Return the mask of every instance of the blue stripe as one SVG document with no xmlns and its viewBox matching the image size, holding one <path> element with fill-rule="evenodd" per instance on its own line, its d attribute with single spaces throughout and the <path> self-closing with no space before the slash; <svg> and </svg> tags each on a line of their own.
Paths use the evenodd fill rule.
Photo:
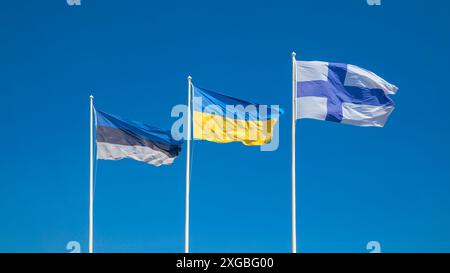
<svg viewBox="0 0 450 273">
<path fill-rule="evenodd" d="M 101 126 L 115 128 L 125 131 L 130 132 L 142 138 L 153 142 L 171 145 L 181 145 L 182 141 L 177 141 L 172 138 L 170 131 L 147 125 L 143 123 L 135 121 L 125 119 L 99 110 L 95 110 L 96 116 L 97 126 Z"/>
<path fill-rule="evenodd" d="M 345 102 L 357 104 L 361 104 L 377 106 L 388 105 L 394 105 L 393 101 L 380 89 L 372 89 L 357 87 L 341 86 L 337 86 L 327 81 L 308 81 L 304 82 L 297 82 L 297 97 L 314 96 L 321 97 L 325 97 L 339 104 Z"/>
<path fill-rule="evenodd" d="M 192 84 L 194 97 L 193 102 L 193 110 L 195 111 L 224 116 L 229 118 L 245 120 L 263 120 L 277 118 L 284 112 L 280 107 L 277 112 L 276 110 L 264 105 L 267 113 L 263 113 L 261 110 L 261 104 L 253 103 L 235 98 L 223 95 L 216 92 L 197 87 Z M 240 108 L 236 108 L 231 111 L 229 106 L 239 106 Z"/>
</svg>

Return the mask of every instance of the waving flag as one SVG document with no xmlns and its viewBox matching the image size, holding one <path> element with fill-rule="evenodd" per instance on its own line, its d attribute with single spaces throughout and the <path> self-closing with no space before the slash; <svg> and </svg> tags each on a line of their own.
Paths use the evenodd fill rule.
<svg viewBox="0 0 450 273">
<path fill-rule="evenodd" d="M 193 128 L 194 138 L 221 143 L 235 142 L 240 142 L 248 146 L 258 146 L 266 144 L 270 142 L 272 138 L 273 128 L 279 117 L 280 112 L 267 107 L 227 96 L 201 88 L 192 85 L 194 97 L 193 110 Z"/>
<path fill-rule="evenodd" d="M 387 96 L 395 94 L 398 88 L 371 72 L 356 66 L 337 63 L 331 63 L 315 61 L 296 61 L 296 79 L 297 83 L 296 106 L 297 111 L 296 115 L 296 119 L 309 118 L 336 122 L 362 126 L 375 126 L 382 127 L 394 109 L 394 102 Z"/>
<path fill-rule="evenodd" d="M 96 110 L 96 129 L 97 159 L 116 160 L 126 158 L 130 158 L 136 160 L 145 162 L 156 166 L 172 164 L 174 160 L 180 152 L 181 148 L 181 142 L 175 141 L 172 137 L 170 132 L 138 122 L 124 119 L 101 111 Z"/>
</svg>

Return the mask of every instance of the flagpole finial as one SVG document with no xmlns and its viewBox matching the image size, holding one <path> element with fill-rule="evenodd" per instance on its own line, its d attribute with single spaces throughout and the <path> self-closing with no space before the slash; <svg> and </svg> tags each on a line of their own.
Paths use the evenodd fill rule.
<svg viewBox="0 0 450 273">
<path fill-rule="evenodd" d="M 190 76 L 187 77 L 188 80 L 192 80 L 192 77 Z"/>
<path fill-rule="evenodd" d="M 292 55 L 293 58 L 294 56 L 295 58 L 296 54 L 293 50 Z"/>
<path fill-rule="evenodd" d="M 95 96 L 91 95 L 89 97 L 90 100 L 93 100 L 95 98 L 93 97 Z"/>
</svg>

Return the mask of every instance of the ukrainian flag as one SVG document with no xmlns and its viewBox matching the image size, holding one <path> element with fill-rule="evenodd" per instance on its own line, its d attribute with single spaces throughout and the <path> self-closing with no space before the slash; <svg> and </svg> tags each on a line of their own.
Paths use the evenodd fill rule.
<svg viewBox="0 0 450 273">
<path fill-rule="evenodd" d="M 240 142 L 248 146 L 258 146 L 268 144 L 272 139 L 274 127 L 282 111 L 281 109 L 277 110 L 258 104 L 252 103 L 227 96 L 201 88 L 192 85 L 193 91 L 193 133 L 195 139 L 205 140 L 219 143 Z"/>
</svg>

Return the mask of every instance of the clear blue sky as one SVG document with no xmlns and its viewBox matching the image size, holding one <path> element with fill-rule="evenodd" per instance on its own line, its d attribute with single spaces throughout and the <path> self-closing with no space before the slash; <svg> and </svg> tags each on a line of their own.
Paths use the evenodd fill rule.
<svg viewBox="0 0 450 273">
<path fill-rule="evenodd" d="M 0 252 L 64 252 L 67 241 L 79 241 L 87 252 L 88 232 L 89 159 L 89 94 L 94 94 L 96 108 L 156 126 L 169 128 L 175 119 L 170 117 L 171 107 L 187 101 L 186 76 L 191 75 L 197 85 L 243 99 L 266 104 L 278 104 L 287 111 L 280 121 L 280 148 L 274 152 L 260 152 L 258 147 L 246 147 L 240 144 L 219 144 L 202 141 L 195 141 L 191 190 L 191 251 L 199 252 L 289 252 L 291 240 L 290 179 L 291 51 L 296 50 L 298 59 L 350 63 L 372 70 L 400 88 L 394 99 L 397 106 L 385 128 L 365 128 L 311 120 L 297 122 L 297 195 L 298 247 L 300 252 L 366 252 L 367 241 L 380 241 L 383 252 L 450 252 L 450 130 L 448 70 L 450 60 L 449 1 L 383 1 L 380 7 L 368 6 L 365 0 L 341 1 L 131 1 L 83 0 L 80 7 L 67 6 L 66 1 L 10 1 L 2 1 L 0 12 L 0 78 L 2 130 L 0 136 L 2 155 L 0 159 Z M 95 250 L 101 252 L 183 252 L 184 234 L 185 146 L 183 152 L 172 166 L 158 168 L 131 160 L 99 162 L 95 192 Z"/>
</svg>

